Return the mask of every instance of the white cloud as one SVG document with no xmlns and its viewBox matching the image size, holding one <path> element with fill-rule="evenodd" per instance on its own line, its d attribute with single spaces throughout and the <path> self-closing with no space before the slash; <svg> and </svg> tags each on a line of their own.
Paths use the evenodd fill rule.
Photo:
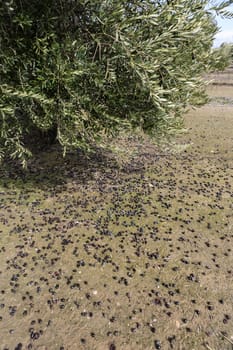
<svg viewBox="0 0 233 350">
<path fill-rule="evenodd" d="M 214 42 L 214 46 L 217 47 L 221 45 L 221 43 L 225 42 L 232 43 L 233 43 L 233 30 L 224 30 L 216 34 Z"/>
</svg>

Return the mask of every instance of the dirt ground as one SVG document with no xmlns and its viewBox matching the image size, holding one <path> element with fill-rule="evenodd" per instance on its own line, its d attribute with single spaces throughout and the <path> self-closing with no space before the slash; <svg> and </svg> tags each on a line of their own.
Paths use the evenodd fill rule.
<svg viewBox="0 0 233 350">
<path fill-rule="evenodd" d="M 63 161 L 54 149 L 43 154 L 30 164 L 26 173 L 19 169 L 7 167 L 1 167 L 0 195 L 0 349 L 9 350 L 31 349 L 46 350 L 149 350 L 153 349 L 198 350 L 233 350 L 233 123 L 232 90 L 229 86 L 209 86 L 209 93 L 212 98 L 209 104 L 199 109 L 190 111 L 185 117 L 187 133 L 176 140 L 173 147 L 160 149 L 147 141 L 119 139 L 117 145 L 121 160 L 110 152 L 105 154 L 98 152 L 88 159 L 77 152 L 70 154 Z"/>
</svg>

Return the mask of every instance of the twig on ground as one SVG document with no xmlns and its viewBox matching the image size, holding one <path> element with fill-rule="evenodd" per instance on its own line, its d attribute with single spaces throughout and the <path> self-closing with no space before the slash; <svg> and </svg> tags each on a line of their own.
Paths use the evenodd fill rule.
<svg viewBox="0 0 233 350">
<path fill-rule="evenodd" d="M 225 339 L 232 345 L 233 345 L 233 341 L 224 335 L 220 333 L 221 336 Z"/>
</svg>

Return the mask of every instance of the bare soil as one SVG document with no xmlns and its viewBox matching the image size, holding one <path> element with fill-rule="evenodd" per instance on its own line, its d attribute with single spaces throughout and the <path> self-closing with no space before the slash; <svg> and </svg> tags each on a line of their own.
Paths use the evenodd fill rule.
<svg viewBox="0 0 233 350">
<path fill-rule="evenodd" d="M 227 87 L 211 86 L 210 91 L 213 99 L 209 105 L 197 110 L 191 110 L 185 117 L 188 133 L 176 139 L 172 147 L 159 148 L 147 140 L 119 138 L 117 142 L 118 156 L 111 152 L 98 152 L 87 159 L 76 151 L 62 160 L 55 148 L 41 154 L 30 164 L 27 172 L 9 165 L 1 168 L 0 197 L 0 348 L 6 350 L 34 349 L 43 350 L 81 349 L 90 350 L 125 350 L 176 349 L 185 350 L 220 349 L 229 350 L 233 348 L 233 154 L 233 108 L 231 103 L 213 103 L 215 98 L 233 98 L 232 93 Z"/>
</svg>

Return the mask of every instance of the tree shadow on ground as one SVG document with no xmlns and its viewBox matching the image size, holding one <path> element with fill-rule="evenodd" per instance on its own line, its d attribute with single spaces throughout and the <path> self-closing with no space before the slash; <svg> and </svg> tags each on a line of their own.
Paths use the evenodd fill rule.
<svg viewBox="0 0 233 350">
<path fill-rule="evenodd" d="M 69 151 L 64 158 L 62 155 L 62 151 L 60 145 L 54 145 L 45 151 L 35 154 L 32 159 L 29 160 L 27 170 L 23 169 L 21 165 L 16 163 L 17 162 L 10 161 L 3 164 L 0 170 L 0 184 L 4 187 L 8 187 L 25 188 L 25 186 L 45 190 L 48 188 L 63 186 L 70 181 L 74 181 L 78 184 L 84 184 L 95 179 L 97 173 L 101 174 L 101 173 L 105 174 L 108 169 L 108 173 L 117 171 L 119 166 L 116 157 L 112 152 L 99 149 L 96 148 L 93 152 L 87 155 L 80 150 Z"/>
<path fill-rule="evenodd" d="M 125 175 L 142 174 L 148 166 L 156 163 L 160 157 L 169 156 L 158 152 L 158 147 L 147 141 L 139 142 L 134 140 L 124 140 L 120 147 L 130 154 L 128 154 L 122 161 L 121 155 L 116 152 L 109 149 L 96 147 L 88 154 L 79 149 L 69 151 L 64 158 L 62 152 L 62 147 L 58 144 L 54 144 L 45 150 L 35 153 L 29 161 L 27 170 L 23 169 L 21 165 L 13 161 L 9 161 L 3 164 L 0 170 L 0 185 L 7 188 L 28 189 L 32 190 L 40 189 L 44 191 L 49 190 L 53 190 L 56 186 L 56 192 L 62 191 L 65 185 L 73 181 L 77 185 L 85 185 L 93 181 L 101 186 L 108 181 L 114 182 L 120 175 Z"/>
</svg>

